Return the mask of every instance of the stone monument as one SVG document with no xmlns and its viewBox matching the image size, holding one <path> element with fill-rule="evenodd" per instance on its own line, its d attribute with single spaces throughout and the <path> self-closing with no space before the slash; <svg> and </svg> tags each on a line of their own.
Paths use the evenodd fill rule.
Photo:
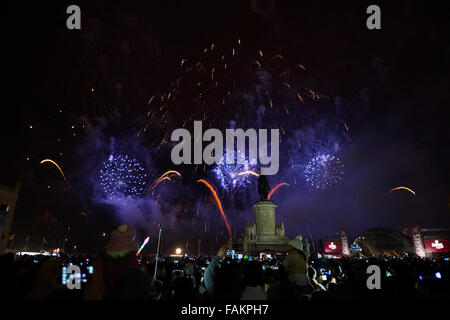
<svg viewBox="0 0 450 320">
<path fill-rule="evenodd" d="M 285 235 L 284 223 L 276 224 L 275 213 L 275 208 L 277 207 L 272 201 L 258 201 L 253 207 L 255 222 L 252 224 L 248 224 L 245 228 L 245 232 L 241 238 L 243 251 L 252 254 L 263 251 L 270 251 L 283 252 L 287 251 L 287 245 L 289 240 Z"/>
<path fill-rule="evenodd" d="M 282 253 L 286 252 L 288 248 L 288 244 L 290 240 L 286 237 L 284 224 L 282 222 L 278 224 L 276 222 L 275 210 L 277 206 L 273 202 L 268 200 L 268 195 L 270 188 L 266 176 L 260 175 L 258 179 L 258 192 L 261 200 L 253 206 L 254 216 L 254 224 L 247 223 L 245 230 L 240 239 L 237 241 L 229 243 L 229 249 L 234 249 L 238 251 L 242 251 L 248 254 L 257 255 L 261 252 L 265 252 L 270 251 Z M 309 245 L 306 240 L 305 244 L 308 254 L 309 252 Z"/>
</svg>

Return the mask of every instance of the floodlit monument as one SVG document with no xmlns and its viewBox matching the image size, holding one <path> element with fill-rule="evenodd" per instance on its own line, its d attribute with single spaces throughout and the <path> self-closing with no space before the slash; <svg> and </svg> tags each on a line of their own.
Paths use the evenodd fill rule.
<svg viewBox="0 0 450 320">
<path fill-rule="evenodd" d="M 261 175 L 258 179 L 258 192 L 260 196 L 260 201 L 253 206 L 254 216 L 254 223 L 252 224 L 248 223 L 245 229 L 245 231 L 237 241 L 230 241 L 229 249 L 233 249 L 238 251 L 242 251 L 248 254 L 255 255 L 259 255 L 260 252 L 270 252 L 285 253 L 288 248 L 288 243 L 290 240 L 285 234 L 285 228 L 282 222 L 278 224 L 276 222 L 275 210 L 277 206 L 271 201 L 267 200 L 268 190 L 270 189 L 265 176 Z M 302 249 L 309 255 L 309 245 L 306 238 Z M 302 236 L 296 236 L 301 240 Z"/>
</svg>

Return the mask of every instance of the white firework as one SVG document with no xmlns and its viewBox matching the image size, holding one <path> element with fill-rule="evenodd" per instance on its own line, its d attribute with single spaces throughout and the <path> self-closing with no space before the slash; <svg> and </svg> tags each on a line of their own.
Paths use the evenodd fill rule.
<svg viewBox="0 0 450 320">
<path fill-rule="evenodd" d="M 131 198 L 136 198 L 141 196 L 146 184 L 146 175 L 143 166 L 133 157 L 126 155 L 118 155 L 116 156 L 110 155 L 108 160 L 104 162 L 102 167 L 100 170 L 100 182 L 107 197 L 111 200 L 117 200 Z"/>
<path fill-rule="evenodd" d="M 333 155 L 328 154 L 324 155 L 319 155 L 315 157 L 306 165 L 305 170 L 305 177 L 306 181 L 310 184 L 310 186 L 317 190 L 323 190 L 341 181 L 344 173 L 344 165 L 341 160 Z"/>
</svg>

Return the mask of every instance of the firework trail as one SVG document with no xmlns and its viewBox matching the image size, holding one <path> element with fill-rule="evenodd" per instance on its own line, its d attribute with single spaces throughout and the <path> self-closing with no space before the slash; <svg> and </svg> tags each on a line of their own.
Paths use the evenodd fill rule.
<svg viewBox="0 0 450 320">
<path fill-rule="evenodd" d="M 60 166 L 54 161 L 50 159 L 45 159 L 40 162 L 42 164 L 48 162 L 56 166 L 59 171 L 64 179 L 67 183 L 71 192 L 75 199 L 80 205 L 81 207 L 85 207 L 84 202 L 85 201 L 82 201 L 76 191 L 66 177 L 63 172 Z M 87 222 L 88 220 L 88 214 L 84 211 L 88 211 L 86 210 L 85 210 L 80 213 L 81 217 L 82 215 Z"/>
<path fill-rule="evenodd" d="M 45 159 L 40 162 L 42 164 L 47 162 L 51 163 L 55 166 L 56 166 L 59 171 L 66 182 L 70 185 L 70 184 L 63 172 L 60 166 L 54 161 L 50 159 Z"/>
<path fill-rule="evenodd" d="M 177 175 L 181 177 L 181 174 L 178 172 L 174 170 L 169 170 L 163 174 L 149 186 L 147 190 L 147 194 L 151 193 L 150 192 L 150 191 L 154 191 L 157 185 L 163 181 L 167 180 L 172 181 L 169 176 L 170 174 L 174 174 Z"/>
<path fill-rule="evenodd" d="M 270 200 L 272 195 L 281 187 L 285 185 L 288 186 L 290 185 L 287 183 L 283 183 L 285 182 L 281 183 L 277 185 L 269 192 L 268 196 L 268 200 Z"/>
<path fill-rule="evenodd" d="M 136 256 L 138 256 L 142 250 L 146 245 L 149 241 L 149 236 L 147 236 L 144 241 L 140 248 L 139 249 L 136 254 Z"/>
<path fill-rule="evenodd" d="M 386 196 L 393 192 L 393 191 L 400 190 L 406 190 L 413 194 L 414 195 L 416 194 L 413 190 L 407 187 L 401 186 L 399 187 L 393 188 L 384 196 Z"/>
<path fill-rule="evenodd" d="M 196 182 L 201 182 L 205 184 L 210 190 L 214 197 L 221 213 L 223 219 L 224 219 L 226 226 L 227 229 L 230 236 L 230 238 L 232 238 L 232 234 L 231 229 L 226 216 L 223 210 L 221 202 L 213 186 L 207 181 L 203 179 L 200 179 Z"/>
<path fill-rule="evenodd" d="M 261 175 L 253 171 L 245 171 L 243 172 L 242 172 L 237 175 L 241 176 L 240 175 L 250 174 L 255 176 L 258 177 Z"/>
<path fill-rule="evenodd" d="M 147 120 L 139 132 L 138 136 L 147 131 L 152 125 L 160 131 L 162 136 L 154 141 L 160 149 L 170 137 L 167 133 L 186 125 L 196 119 L 201 119 L 206 127 L 225 128 L 232 120 L 242 126 L 253 127 L 264 122 L 269 127 L 278 128 L 287 136 L 291 128 L 297 128 L 319 111 L 314 106 L 319 101 L 328 101 L 329 97 L 311 89 L 311 81 L 306 78 L 306 69 L 302 64 L 294 63 L 279 53 L 265 54 L 260 50 L 252 50 L 242 46 L 241 40 L 223 46 L 214 44 L 204 49 L 200 56 L 180 59 L 179 73 L 166 90 L 150 97 L 148 103 Z"/>
<path fill-rule="evenodd" d="M 68 181 L 67 180 L 60 166 L 54 161 L 50 159 L 45 159 L 40 162 L 42 164 L 46 162 L 49 162 L 56 166 L 59 171 L 60 172 L 64 179 L 64 180 Z"/>
<path fill-rule="evenodd" d="M 169 178 L 171 177 L 166 176 L 164 177 L 163 177 L 157 181 L 155 183 L 153 186 L 152 191 L 153 189 L 153 192 L 157 185 L 158 185 L 162 182 L 167 180 L 169 181 L 173 181 Z"/>
</svg>

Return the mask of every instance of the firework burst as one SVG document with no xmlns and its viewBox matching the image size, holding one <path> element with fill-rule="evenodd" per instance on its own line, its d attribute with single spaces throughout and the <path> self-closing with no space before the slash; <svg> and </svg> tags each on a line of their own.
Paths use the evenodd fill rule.
<svg viewBox="0 0 450 320">
<path fill-rule="evenodd" d="M 140 162 L 133 157 L 126 155 L 110 155 L 109 159 L 103 163 L 103 165 L 100 171 L 100 182 L 103 188 L 103 190 L 108 199 L 112 200 L 129 199 L 129 198 L 133 199 L 141 197 L 143 191 L 146 184 L 146 176 L 145 171 Z"/>
<path fill-rule="evenodd" d="M 289 134 L 291 129 L 303 124 L 319 111 L 315 107 L 321 101 L 328 103 L 329 97 L 316 91 L 311 88 L 311 81 L 307 79 L 308 72 L 304 66 L 285 57 L 279 53 L 263 54 L 261 50 L 249 50 L 239 41 L 223 47 L 214 43 L 204 49 L 202 54 L 194 58 L 182 58 L 179 65 L 180 71 L 177 78 L 171 82 L 169 88 L 149 98 L 148 105 L 147 120 L 138 135 L 148 131 L 156 132 L 150 128 L 158 128 L 161 136 L 157 147 L 162 147 L 170 137 L 166 133 L 180 127 L 184 128 L 195 119 L 202 120 L 206 127 L 226 128 L 231 121 L 243 127 L 260 127 L 263 122 L 267 128 L 279 128 L 284 136 Z"/>
<path fill-rule="evenodd" d="M 244 172 L 248 172 L 254 170 L 256 166 L 249 163 L 248 159 L 245 159 L 243 164 L 238 164 L 237 161 L 238 156 L 238 152 L 235 153 L 235 163 L 231 164 L 227 164 L 226 157 L 226 150 L 224 156 L 216 166 L 212 169 L 215 179 L 223 190 L 228 193 L 233 194 L 238 190 L 247 186 L 254 181 L 255 178 L 252 175 L 242 174 Z"/>
<path fill-rule="evenodd" d="M 306 182 L 310 184 L 311 187 L 317 190 L 324 190 L 342 180 L 342 177 L 344 173 L 344 166 L 340 159 L 330 154 L 324 155 L 319 155 L 315 157 L 306 165 L 305 170 L 305 176 Z"/>
</svg>

